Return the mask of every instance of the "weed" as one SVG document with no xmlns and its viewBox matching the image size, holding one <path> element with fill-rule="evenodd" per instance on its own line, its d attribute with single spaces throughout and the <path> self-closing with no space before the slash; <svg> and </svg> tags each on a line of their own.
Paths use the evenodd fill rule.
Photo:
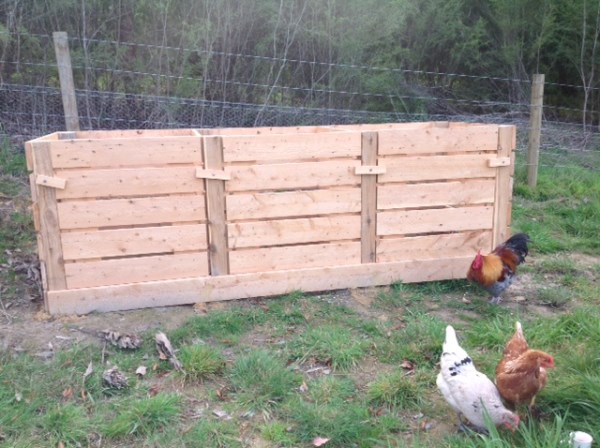
<svg viewBox="0 0 600 448">
<path fill-rule="evenodd" d="M 41 420 L 41 428 L 56 442 L 64 442 L 71 444 L 79 445 L 86 441 L 92 423 L 86 418 L 86 411 L 83 407 L 72 404 L 61 405 L 59 404 L 47 411 Z"/>
<path fill-rule="evenodd" d="M 557 308 L 563 307 L 564 306 L 571 301 L 573 297 L 573 293 L 571 289 L 561 286 L 556 287 L 548 288 L 543 288 L 538 291 L 537 295 L 538 300 L 541 304 Z"/>
<path fill-rule="evenodd" d="M 369 385 L 367 395 L 370 402 L 392 408 L 404 408 L 415 407 L 420 404 L 423 392 L 417 385 L 413 379 L 407 376 L 405 371 L 397 369 L 389 373 L 383 374 L 376 378 L 374 382 Z"/>
<path fill-rule="evenodd" d="M 298 441 L 288 425 L 283 422 L 277 421 L 273 421 L 265 424 L 262 428 L 261 433 L 263 438 L 268 441 L 273 443 L 274 446 L 283 447 L 293 447 L 298 446 Z"/>
</svg>

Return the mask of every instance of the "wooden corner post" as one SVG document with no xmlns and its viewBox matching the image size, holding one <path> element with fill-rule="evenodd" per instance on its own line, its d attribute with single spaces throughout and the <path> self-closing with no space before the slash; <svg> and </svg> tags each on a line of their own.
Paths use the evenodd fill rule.
<svg viewBox="0 0 600 448">
<path fill-rule="evenodd" d="M 80 129 L 76 98 L 73 78 L 72 67 L 68 43 L 67 32 L 53 32 L 53 38 L 62 97 L 65 119 L 66 131 L 79 131 Z"/>
<path fill-rule="evenodd" d="M 495 247 L 509 237 L 512 212 L 512 192 L 515 161 L 516 133 L 516 126 L 508 125 L 499 126 L 498 141 L 498 158 L 510 158 L 510 165 L 504 165 L 496 167 L 497 172 L 496 177 L 496 186 L 495 191 L 493 232 L 492 247 Z"/>
<path fill-rule="evenodd" d="M 373 174 L 366 172 L 361 176 L 361 263 L 372 263 L 376 262 L 376 232 L 377 196 L 376 183 L 377 185 L 377 170 L 372 170 Z M 362 167 L 373 167 L 377 165 L 378 147 L 378 132 L 363 132 L 361 141 L 362 149 Z"/>
<path fill-rule="evenodd" d="M 37 204 L 35 211 L 39 220 L 39 233 L 38 246 L 44 285 L 44 297 L 46 308 L 48 308 L 47 297 L 47 291 L 66 290 L 66 280 L 57 206 L 56 191 L 55 187 L 32 181 L 32 186 L 35 190 L 34 194 Z M 54 170 L 51 163 L 50 144 L 46 142 L 31 143 L 31 152 L 33 160 L 34 176 L 43 176 L 54 177 Z"/>
<path fill-rule="evenodd" d="M 208 176 L 205 178 L 206 186 L 207 216 L 209 243 L 209 262 L 211 275 L 222 275 L 229 274 L 228 235 L 226 221 L 225 184 L 226 179 L 222 176 Z M 205 171 L 211 172 L 222 171 L 224 164 L 222 138 L 218 136 L 210 136 L 203 139 L 203 149 L 205 165 Z"/>
</svg>

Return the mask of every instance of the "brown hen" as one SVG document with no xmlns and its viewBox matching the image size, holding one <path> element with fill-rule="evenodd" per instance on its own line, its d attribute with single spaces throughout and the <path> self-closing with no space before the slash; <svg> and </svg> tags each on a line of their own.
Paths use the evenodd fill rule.
<svg viewBox="0 0 600 448">
<path fill-rule="evenodd" d="M 531 412 L 537 395 L 545 386 L 547 381 L 547 369 L 555 367 L 554 358 L 550 355 L 542 351 L 530 349 L 524 336 L 520 322 L 516 322 L 516 331 L 505 347 L 502 358 L 496 368 L 496 385 L 503 399 L 514 409 L 518 404 L 527 403 Z"/>
</svg>

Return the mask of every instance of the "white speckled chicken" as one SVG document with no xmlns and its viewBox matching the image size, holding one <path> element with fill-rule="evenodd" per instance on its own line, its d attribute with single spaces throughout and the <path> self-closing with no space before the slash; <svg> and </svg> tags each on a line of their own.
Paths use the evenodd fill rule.
<svg viewBox="0 0 600 448">
<path fill-rule="evenodd" d="M 479 432 L 486 432 L 484 415 L 486 410 L 495 426 L 504 426 L 512 430 L 516 429 L 520 421 L 519 417 L 504 406 L 499 393 L 493 382 L 485 375 L 476 369 L 471 358 L 458 343 L 454 328 L 449 325 L 446 329 L 446 333 L 441 360 L 441 370 L 437 377 L 436 385 L 446 400 L 457 413 L 459 421 L 459 429 L 465 431 L 467 427 L 462 417 L 466 418 Z"/>
</svg>

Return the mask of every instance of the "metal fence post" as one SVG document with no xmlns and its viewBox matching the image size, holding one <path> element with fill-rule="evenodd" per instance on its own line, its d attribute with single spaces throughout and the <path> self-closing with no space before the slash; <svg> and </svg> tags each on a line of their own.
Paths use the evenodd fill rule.
<svg viewBox="0 0 600 448">
<path fill-rule="evenodd" d="M 67 131 L 79 131 L 80 129 L 73 77 L 71 61 L 67 36 L 67 32 L 54 32 L 53 37 L 54 45 L 61 89 L 62 99 L 64 111 L 66 128 Z"/>
<path fill-rule="evenodd" d="M 543 104 L 544 80 L 545 74 L 534 74 L 532 83 L 531 94 L 529 132 L 528 151 L 527 174 L 528 184 L 531 188 L 535 188 L 537 184 L 538 169 L 539 161 L 539 153 L 541 133 L 542 110 Z"/>
</svg>

